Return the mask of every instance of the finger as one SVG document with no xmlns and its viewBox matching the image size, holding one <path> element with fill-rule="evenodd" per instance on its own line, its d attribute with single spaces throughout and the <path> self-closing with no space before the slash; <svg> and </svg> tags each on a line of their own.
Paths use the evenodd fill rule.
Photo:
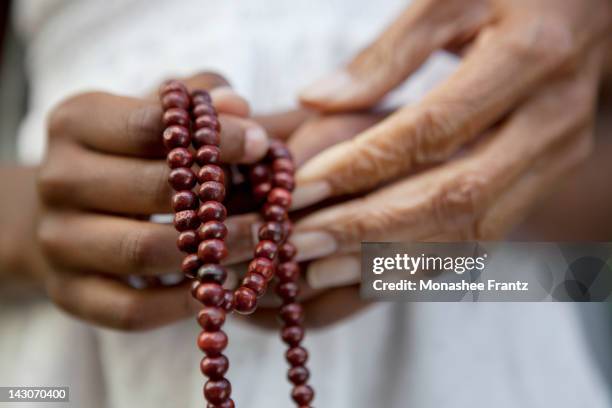
<svg viewBox="0 0 612 408">
<path fill-rule="evenodd" d="M 433 51 L 443 48 L 461 38 L 469 37 L 489 21 L 493 14 L 488 2 L 480 0 L 453 0 L 442 3 L 431 0 L 421 0 L 414 3 L 391 24 L 372 44 L 362 51 L 344 68 L 320 80 L 304 90 L 300 95 L 301 100 L 305 105 L 326 111 L 334 111 L 366 108 L 373 105 L 416 70 L 429 56 Z"/>
<path fill-rule="evenodd" d="M 464 60 L 458 69 L 450 78 L 429 94 L 418 105 L 405 107 L 353 139 L 328 149 L 312 159 L 299 170 L 297 176 L 298 184 L 306 185 L 318 193 L 310 198 L 317 201 L 332 195 L 364 191 L 384 181 L 406 173 L 416 165 L 437 162 L 448 158 L 457 151 L 460 146 L 473 139 L 506 114 L 521 100 L 547 75 L 562 68 L 569 57 L 569 50 L 560 47 L 551 49 L 550 37 L 557 33 L 535 25 L 531 31 L 524 26 L 500 26 L 485 30 L 479 37 L 473 51 Z"/>
<path fill-rule="evenodd" d="M 49 121 L 49 135 L 51 139 L 60 139 L 67 138 L 75 140 L 89 148 L 107 153 L 143 157 L 164 157 L 166 150 L 163 145 L 162 134 L 164 129 L 161 106 L 156 102 L 98 92 L 77 95 L 61 104 L 51 115 Z M 266 153 L 268 145 L 267 135 L 264 129 L 254 121 L 227 114 L 220 114 L 221 130 L 221 148 L 225 153 L 225 160 L 235 162 L 251 162 L 260 158 Z M 223 100 L 234 99 L 227 90 L 223 90 L 219 98 Z"/>
<path fill-rule="evenodd" d="M 103 326 L 123 330 L 140 330 L 149 329 L 167 324 L 194 314 L 199 307 L 191 297 L 188 283 L 172 287 L 143 289 L 134 289 L 115 280 L 97 275 L 80 275 L 65 273 L 58 273 L 48 279 L 47 291 L 52 301 L 69 313 L 86 321 Z"/>
<path fill-rule="evenodd" d="M 177 249 L 176 243 L 178 234 L 171 224 L 161 224 L 118 217 L 93 214 L 71 213 L 50 213 L 41 220 L 38 232 L 38 238 L 41 246 L 53 264 L 62 268 L 77 271 L 85 271 L 118 276 L 138 275 L 149 276 L 178 273 L 184 254 Z M 240 253 L 244 246 L 251 248 L 250 224 L 253 220 L 245 215 L 227 218 L 228 235 L 226 241 L 230 255 L 225 261 L 230 264 L 236 261 L 233 252 Z"/>
<path fill-rule="evenodd" d="M 358 254 L 348 254 L 346 255 L 338 255 L 327 257 L 311 262 L 308 266 L 306 273 L 306 280 L 312 289 L 327 289 L 358 284 L 361 279 L 361 262 Z"/>
<path fill-rule="evenodd" d="M 265 128 L 268 134 L 278 139 L 285 140 L 300 126 L 311 117 L 315 116 L 314 112 L 304 109 L 297 109 L 289 111 L 262 115 L 255 115 L 252 119 Z"/>
</svg>

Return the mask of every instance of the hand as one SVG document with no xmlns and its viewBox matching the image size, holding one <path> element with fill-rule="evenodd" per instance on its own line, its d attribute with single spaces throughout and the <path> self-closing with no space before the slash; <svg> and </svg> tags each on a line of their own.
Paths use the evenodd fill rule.
<svg viewBox="0 0 612 408">
<path fill-rule="evenodd" d="M 197 305 L 191 302 L 187 284 L 164 286 L 153 284 L 141 290 L 127 283 L 131 276 L 140 276 L 146 281 L 156 282 L 157 278 L 178 271 L 182 256 L 175 245 L 177 234 L 172 225 L 148 222 L 149 215 L 159 213 L 170 213 L 170 188 L 167 182 L 168 172 L 161 136 L 162 131 L 161 110 L 157 97 L 141 99 L 96 92 L 74 96 L 55 108 L 49 118 L 49 144 L 48 155 L 39 172 L 38 187 L 44 207 L 37 228 L 38 238 L 49 266 L 41 278 L 52 301 L 74 315 L 101 325 L 124 329 L 142 329 L 168 323 L 193 313 Z M 256 161 L 267 152 L 268 140 L 263 128 L 247 117 L 249 108 L 245 101 L 230 90 L 223 78 L 212 74 L 203 74 L 186 81 L 187 87 L 210 89 L 222 123 L 222 160 L 230 163 Z M 250 222 L 239 216 L 229 218 L 227 222 L 231 238 L 240 241 Z"/>
<path fill-rule="evenodd" d="M 592 143 L 592 121 L 609 33 L 612 28 L 612 5 L 606 0 L 453 0 L 447 1 L 417 0 L 371 45 L 340 71 L 306 89 L 302 94 L 302 103 L 323 111 L 344 111 L 371 107 L 417 69 L 432 52 L 441 48 L 462 49 L 467 52 L 457 71 L 416 105 L 405 107 L 356 137 L 328 149 L 307 162 L 298 172 L 295 206 L 302 207 L 327 198 L 347 194 L 366 194 L 360 198 L 323 209 L 301 220 L 296 226 L 296 232 L 316 231 L 325 247 L 323 263 L 339 259 L 358 273 L 358 260 L 349 254 L 358 250 L 360 241 L 389 240 L 433 240 L 496 239 L 520 221 L 532 204 L 589 154 Z M 319 287 L 334 284 L 333 267 L 318 271 L 309 281 L 319 281 Z M 442 162 L 446 164 L 415 174 L 420 169 Z"/>
</svg>

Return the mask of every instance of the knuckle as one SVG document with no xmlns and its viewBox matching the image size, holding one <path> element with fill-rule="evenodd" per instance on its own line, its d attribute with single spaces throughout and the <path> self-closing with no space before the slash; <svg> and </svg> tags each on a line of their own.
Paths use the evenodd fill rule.
<svg viewBox="0 0 612 408">
<path fill-rule="evenodd" d="M 81 111 L 83 106 L 87 106 L 90 100 L 100 93 L 98 92 L 90 92 L 86 93 L 82 93 L 71 96 L 58 103 L 51 111 L 47 119 L 47 128 L 49 137 L 51 141 L 66 134 L 66 132 L 76 120 L 80 120 L 83 116 Z"/>
<path fill-rule="evenodd" d="M 156 104 L 145 104 L 135 109 L 130 111 L 127 116 L 125 122 L 125 131 L 126 137 L 130 139 L 137 145 L 143 145 L 144 148 L 153 148 L 158 145 L 158 141 L 156 137 L 151 136 L 161 134 L 162 120 L 161 122 L 162 112 L 161 107 Z"/>
<path fill-rule="evenodd" d="M 480 214 L 485 197 L 486 181 L 482 176 L 475 172 L 465 174 L 454 180 L 449 185 L 443 186 L 439 192 L 434 196 L 433 203 L 433 210 L 435 219 L 442 231 L 450 229 L 461 231 L 466 234 L 471 235 L 476 231 L 474 227 Z"/>
<path fill-rule="evenodd" d="M 58 161 L 50 159 L 47 159 L 40 169 L 36 177 L 36 185 L 39 196 L 44 204 L 52 205 L 59 201 L 69 188 L 69 179 L 63 165 L 66 161 Z"/>
<path fill-rule="evenodd" d="M 414 128 L 415 132 L 414 134 L 415 146 L 413 154 L 415 163 L 423 163 L 446 159 L 453 150 L 456 143 L 459 143 L 458 130 L 457 126 L 448 118 L 453 117 L 452 112 L 457 108 L 459 108 L 458 104 L 447 102 L 446 103 L 438 102 L 437 104 L 424 107 L 420 110 L 418 120 Z M 450 136 L 455 134 L 455 138 Z"/>
<path fill-rule="evenodd" d="M 143 273 L 150 267 L 151 261 L 156 251 L 156 240 L 152 233 L 142 230 L 136 230 L 125 234 L 122 238 L 120 244 L 120 251 L 123 259 L 129 269 L 136 273 Z"/>
<path fill-rule="evenodd" d="M 118 329 L 126 331 L 135 331 L 144 329 L 146 325 L 146 311 L 144 303 L 140 298 L 135 295 L 130 295 L 123 299 L 112 324 Z"/>
</svg>

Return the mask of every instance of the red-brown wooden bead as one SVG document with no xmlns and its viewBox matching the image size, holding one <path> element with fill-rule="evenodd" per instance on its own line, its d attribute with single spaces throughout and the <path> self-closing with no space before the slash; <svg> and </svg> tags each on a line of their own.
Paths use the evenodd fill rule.
<svg viewBox="0 0 612 408">
<path fill-rule="evenodd" d="M 225 242 L 221 240 L 217 239 L 210 239 L 204 241 L 199 244 L 197 253 L 200 260 L 205 263 L 218 263 L 227 256 L 227 248 Z"/>
<path fill-rule="evenodd" d="M 177 246 L 182 252 L 192 253 L 196 251 L 198 246 L 199 242 L 198 236 L 194 230 L 187 230 L 180 233 L 177 239 Z"/>
<path fill-rule="evenodd" d="M 190 277 L 194 277 L 196 275 L 197 271 L 201 265 L 201 262 L 195 253 L 185 256 L 182 262 L 181 267 L 182 272 L 186 275 Z M 194 282 L 195 287 L 199 282 Z M 193 294 L 195 298 L 195 290 Z"/>
<path fill-rule="evenodd" d="M 220 284 L 216 283 L 203 282 L 199 284 L 195 291 L 194 297 L 203 304 L 207 306 L 216 307 L 221 305 L 223 301 L 224 297 L 224 290 Z"/>
<path fill-rule="evenodd" d="M 193 113 L 195 117 L 203 116 L 204 115 L 208 115 L 217 116 L 217 113 L 213 106 L 207 103 L 195 103 L 193 109 Z"/>
<path fill-rule="evenodd" d="M 225 174 L 223 170 L 219 166 L 215 165 L 205 165 L 200 168 L 197 176 L 200 183 L 211 181 L 218 182 L 224 185 L 225 181 Z"/>
<path fill-rule="evenodd" d="M 267 240 L 261 240 L 256 246 L 254 252 L 254 257 L 263 257 L 272 260 L 276 257 L 277 249 L 278 251 L 278 246 L 274 242 Z"/>
<path fill-rule="evenodd" d="M 279 248 L 278 257 L 280 262 L 286 262 L 290 261 L 296 256 L 297 252 L 297 248 L 290 242 L 284 242 Z"/>
<path fill-rule="evenodd" d="M 249 174 L 250 180 L 253 185 L 257 185 L 263 183 L 269 182 L 271 174 L 268 166 L 264 164 L 257 164 L 251 168 Z"/>
<path fill-rule="evenodd" d="M 227 235 L 228 230 L 223 222 L 215 221 L 209 221 L 202 224 L 199 228 L 197 232 L 198 236 L 201 240 L 214 239 L 224 239 Z"/>
<path fill-rule="evenodd" d="M 257 297 L 261 297 L 265 294 L 267 286 L 267 281 L 262 275 L 255 273 L 247 274 L 243 280 L 242 285 L 252 290 L 256 293 Z"/>
<path fill-rule="evenodd" d="M 182 147 L 178 147 L 173 149 L 168 153 L 167 158 L 167 162 L 170 168 L 173 169 L 181 167 L 185 167 L 189 168 L 193 165 L 194 159 L 193 154 L 187 149 Z"/>
<path fill-rule="evenodd" d="M 188 93 L 187 89 L 183 83 L 177 80 L 167 80 L 162 83 L 159 89 L 159 95 L 162 96 L 170 92 L 177 91 L 186 94 Z"/>
<path fill-rule="evenodd" d="M 259 257 L 254 259 L 249 263 L 248 270 L 249 274 L 255 273 L 263 276 L 266 281 L 271 280 L 274 275 L 275 271 L 275 267 L 274 263 L 270 259 L 266 258 Z"/>
<path fill-rule="evenodd" d="M 218 147 L 210 145 L 204 145 L 197 150 L 196 155 L 196 162 L 201 166 L 208 164 L 218 164 L 220 161 L 220 151 Z"/>
<path fill-rule="evenodd" d="M 299 385 L 304 384 L 308 381 L 310 375 L 309 371 L 306 367 L 302 366 L 297 366 L 295 367 L 291 367 L 288 371 L 288 376 L 289 381 L 295 385 Z"/>
<path fill-rule="evenodd" d="M 218 264 L 205 264 L 200 267 L 197 271 L 196 275 L 196 279 L 201 282 L 207 282 L 216 283 L 222 286 L 227 277 L 227 273 L 226 269 L 222 266 Z"/>
<path fill-rule="evenodd" d="M 272 140 L 267 154 L 268 158 L 273 161 L 277 159 L 285 158 L 287 159 L 291 159 L 291 154 L 288 148 L 281 142 L 277 140 Z"/>
<path fill-rule="evenodd" d="M 295 170 L 295 166 L 292 160 L 285 158 L 282 158 L 274 160 L 273 165 L 273 170 L 275 173 L 284 172 L 291 174 L 293 174 Z"/>
<path fill-rule="evenodd" d="M 220 142 L 220 136 L 217 130 L 205 127 L 206 128 L 200 128 L 194 132 L 193 137 L 193 143 L 196 148 L 206 145 L 219 146 Z"/>
<path fill-rule="evenodd" d="M 225 198 L 225 187 L 222 183 L 214 181 L 208 181 L 201 184 L 198 190 L 198 194 L 199 198 L 203 201 L 217 201 L 222 202 Z"/>
<path fill-rule="evenodd" d="M 189 127 L 190 122 L 190 118 L 187 110 L 180 108 L 171 108 L 167 110 L 163 113 L 162 120 L 165 126 L 178 125 L 186 127 Z"/>
<path fill-rule="evenodd" d="M 236 290 L 234 294 L 234 308 L 238 313 L 245 314 L 250 314 L 254 312 L 256 308 L 257 304 L 257 295 L 252 289 L 242 286 Z"/>
<path fill-rule="evenodd" d="M 202 331 L 200 334 L 197 341 L 198 347 L 209 356 L 216 356 L 220 354 L 226 347 L 228 343 L 228 339 L 226 334 L 221 330 L 213 332 Z"/>
<path fill-rule="evenodd" d="M 174 218 L 174 224 L 175 228 L 179 231 L 194 230 L 199 226 L 200 222 L 197 215 L 196 211 L 192 210 L 186 210 L 175 213 Z"/>
<path fill-rule="evenodd" d="M 229 366 L 229 361 L 225 355 L 221 354 L 221 355 L 213 357 L 206 357 L 202 358 L 200 365 L 201 372 L 206 376 L 211 379 L 215 380 L 223 378 L 228 370 Z"/>
<path fill-rule="evenodd" d="M 282 207 L 287 208 L 291 205 L 291 194 L 288 190 L 278 187 L 274 187 L 270 192 L 267 199 L 268 203 L 274 205 L 278 205 Z"/>
<path fill-rule="evenodd" d="M 299 293 L 299 287 L 297 283 L 293 282 L 282 282 L 277 285 L 276 289 L 276 293 L 286 302 L 291 302 L 295 300 Z"/>
<path fill-rule="evenodd" d="M 254 186 L 253 190 L 253 194 L 254 198 L 258 201 L 263 201 L 268 195 L 272 189 L 272 184 L 269 182 L 264 182 Z"/>
<path fill-rule="evenodd" d="M 216 116 L 212 115 L 200 115 L 195 117 L 194 125 L 195 129 L 210 129 L 216 132 L 220 131 L 220 124 Z"/>
<path fill-rule="evenodd" d="M 276 275 L 278 276 L 279 281 L 283 283 L 286 282 L 295 282 L 299 277 L 300 271 L 299 266 L 295 261 L 286 262 L 280 263 L 277 267 Z"/>
<path fill-rule="evenodd" d="M 172 207 L 175 212 L 178 212 L 186 210 L 195 210 L 198 204 L 198 200 L 196 194 L 189 190 L 182 190 L 184 191 L 179 191 L 173 194 L 172 199 Z"/>
<path fill-rule="evenodd" d="M 231 384 L 225 379 L 221 379 L 219 380 L 211 380 L 207 381 L 204 387 L 204 396 L 206 397 L 207 401 L 213 404 L 220 404 L 228 400 L 231 394 Z"/>
<path fill-rule="evenodd" d="M 278 244 L 282 241 L 284 237 L 282 225 L 277 222 L 266 222 L 260 227 L 258 232 L 258 236 L 260 240 L 268 240 Z"/>
<path fill-rule="evenodd" d="M 226 311 L 219 307 L 205 307 L 199 311 L 197 317 L 198 322 L 203 329 L 209 332 L 215 332 L 219 330 L 223 325 L 225 321 Z"/>
<path fill-rule="evenodd" d="M 222 222 L 226 219 L 227 215 L 227 211 L 224 205 L 218 202 L 214 201 L 208 201 L 201 204 L 199 208 L 197 213 L 200 220 L 204 222 L 211 221 L 218 221 Z"/>
<path fill-rule="evenodd" d="M 287 325 L 299 325 L 303 323 L 304 317 L 303 307 L 298 303 L 290 303 L 284 305 L 280 308 L 279 315 L 283 322 Z"/>
<path fill-rule="evenodd" d="M 276 172 L 273 176 L 273 182 L 274 186 L 284 189 L 288 191 L 293 191 L 295 187 L 295 183 L 293 175 L 286 172 Z"/>
<path fill-rule="evenodd" d="M 277 205 L 265 204 L 263 208 L 263 216 L 266 221 L 271 221 L 282 222 L 286 220 L 288 216 L 286 209 L 282 207 Z"/>
<path fill-rule="evenodd" d="M 188 95 L 186 93 L 179 91 L 171 91 L 165 93 L 161 98 L 161 103 L 164 110 L 167 110 L 171 108 L 179 108 L 185 110 L 189 108 L 190 102 Z"/>
<path fill-rule="evenodd" d="M 297 347 L 302 340 L 304 336 L 304 329 L 300 326 L 289 326 L 282 329 L 281 333 L 281 337 L 285 343 L 289 345 L 294 348 Z"/>
<path fill-rule="evenodd" d="M 235 406 L 234 402 L 231 398 L 220 404 L 207 404 L 207 408 L 235 408 Z M 304 408 L 305 407 L 298 407 L 300 408 Z M 307 407 L 305 408 L 310 408 L 311 407 Z"/>
<path fill-rule="evenodd" d="M 194 104 L 207 104 L 205 105 L 211 104 L 212 100 L 212 99 L 208 91 L 200 89 L 199 89 L 192 91 L 191 96 L 192 96 L 192 100 Z"/>
<path fill-rule="evenodd" d="M 196 177 L 192 170 L 188 168 L 180 167 L 171 170 L 168 177 L 168 181 L 174 190 L 179 191 L 184 190 L 188 190 L 192 189 L 195 185 L 196 181 Z"/>
<path fill-rule="evenodd" d="M 292 367 L 303 366 L 306 362 L 308 358 L 308 351 L 304 348 L 299 346 L 295 346 L 287 350 L 285 354 L 286 359 Z M 293 326 L 296 327 L 298 326 Z"/>
<path fill-rule="evenodd" d="M 189 131 L 186 127 L 177 125 L 173 125 L 166 128 L 164 131 L 162 136 L 164 144 L 167 149 L 171 149 L 179 147 L 187 148 L 191 144 L 191 139 Z"/>
<path fill-rule="evenodd" d="M 233 311 L 234 307 L 234 295 L 233 291 L 229 290 L 225 290 L 224 297 L 221 307 L 227 312 L 229 312 Z"/>
<path fill-rule="evenodd" d="M 313 400 L 314 396 L 314 391 L 310 386 L 306 385 L 296 385 L 292 391 L 291 395 L 293 399 L 296 403 L 300 405 L 304 405 L 308 404 Z"/>
</svg>

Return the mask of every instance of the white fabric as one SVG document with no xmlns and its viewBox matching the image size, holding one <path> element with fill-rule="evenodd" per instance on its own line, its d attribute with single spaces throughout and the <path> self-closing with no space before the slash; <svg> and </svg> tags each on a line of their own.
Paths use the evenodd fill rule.
<svg viewBox="0 0 612 408">
<path fill-rule="evenodd" d="M 238 91 L 248 97 L 258 112 L 292 107 L 297 89 L 346 60 L 405 6 L 404 1 L 333 0 L 187 1 L 19 1 L 16 17 L 27 40 L 32 105 L 20 131 L 20 155 L 25 162 L 38 162 L 44 150 L 44 118 L 50 107 L 70 93 L 92 88 L 137 95 L 153 88 L 163 78 L 208 69 L 218 70 L 230 79 Z M 611 407 L 605 386 L 588 353 L 573 304 L 404 304 L 380 303 L 335 326 L 307 334 L 317 407 L 420 407 Z M 131 334 L 99 329 L 77 322 L 46 303 L 0 309 L 2 332 L 0 339 L 0 385 L 69 385 L 72 402 L 64 406 L 96 408 L 169 407 L 202 407 L 202 378 L 197 366 L 200 356 L 195 346 L 197 327 L 190 319 L 150 332 Z M 284 348 L 275 332 L 266 331 L 231 320 L 227 327 L 231 342 L 228 353 L 232 363 L 229 376 L 234 386 L 234 397 L 239 407 L 287 407 L 289 387 L 285 380 Z M 454 67 L 448 57 L 440 56 L 395 97 L 402 101 L 414 100 Z"/>
</svg>

